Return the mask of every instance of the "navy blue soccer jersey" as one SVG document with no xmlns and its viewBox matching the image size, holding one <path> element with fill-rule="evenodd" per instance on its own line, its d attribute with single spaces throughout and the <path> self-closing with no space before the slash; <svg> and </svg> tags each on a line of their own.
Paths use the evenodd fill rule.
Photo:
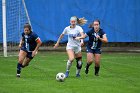
<svg viewBox="0 0 140 93">
<path fill-rule="evenodd" d="M 32 32 L 30 34 L 26 35 L 23 33 L 22 34 L 23 40 L 24 42 L 22 48 L 24 48 L 26 51 L 31 52 L 29 51 L 34 51 L 35 47 L 36 49 L 37 44 L 36 40 L 39 39 L 38 35 L 36 33 Z"/>
<path fill-rule="evenodd" d="M 101 39 L 100 41 L 97 37 L 96 39 L 96 35 L 98 35 L 102 38 L 105 33 L 101 28 L 97 33 L 93 30 L 95 29 L 93 28 L 89 31 L 85 33 L 89 36 L 88 44 L 87 42 L 87 47 L 93 49 L 100 49 L 102 44 Z"/>
</svg>

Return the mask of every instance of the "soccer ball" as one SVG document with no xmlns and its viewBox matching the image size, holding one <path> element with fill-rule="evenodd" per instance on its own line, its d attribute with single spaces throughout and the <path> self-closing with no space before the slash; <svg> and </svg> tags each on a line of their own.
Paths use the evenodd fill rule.
<svg viewBox="0 0 140 93">
<path fill-rule="evenodd" d="M 65 74 L 63 73 L 58 73 L 56 76 L 56 80 L 62 82 L 65 80 Z"/>
</svg>

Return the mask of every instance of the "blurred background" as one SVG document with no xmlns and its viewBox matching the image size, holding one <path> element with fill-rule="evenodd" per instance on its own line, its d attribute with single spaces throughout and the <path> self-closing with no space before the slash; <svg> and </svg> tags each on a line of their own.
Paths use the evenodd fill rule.
<svg viewBox="0 0 140 93">
<path fill-rule="evenodd" d="M 40 50 L 48 50 L 61 51 L 65 51 L 65 47 L 67 40 L 67 36 L 64 37 L 61 42 L 61 46 L 57 49 L 54 50 L 53 47 L 54 44 L 57 40 L 60 34 L 61 34 L 65 27 L 70 25 L 69 21 L 71 16 L 76 16 L 80 18 L 83 17 L 89 21 L 83 26 L 84 32 L 91 30 L 87 27 L 94 21 L 92 20 L 99 19 L 101 22 L 101 28 L 106 32 L 109 42 L 108 44 L 103 44 L 103 51 L 107 51 L 132 52 L 140 52 L 140 31 L 139 33 L 140 25 L 140 0 L 6 0 L 6 3 L 2 3 L 3 0 L 0 0 L 0 49 L 1 53 L 0 55 L 3 55 L 4 48 L 3 46 L 4 42 L 3 40 L 4 36 L 3 27 L 4 29 L 3 23 L 3 19 L 6 18 L 6 35 L 7 53 L 8 55 L 12 55 L 17 54 L 18 49 L 18 45 L 21 37 L 21 33 L 23 32 L 23 27 L 25 23 L 30 23 L 32 26 L 32 30 L 39 35 L 39 36 L 43 42 L 43 44 Z M 3 11 L 6 11 L 6 16 L 3 16 Z M 85 46 L 88 39 L 87 37 L 84 41 L 85 41 Z M 2 9 L 5 5 L 6 9 Z M 85 49 L 83 46 L 83 50 Z"/>
</svg>

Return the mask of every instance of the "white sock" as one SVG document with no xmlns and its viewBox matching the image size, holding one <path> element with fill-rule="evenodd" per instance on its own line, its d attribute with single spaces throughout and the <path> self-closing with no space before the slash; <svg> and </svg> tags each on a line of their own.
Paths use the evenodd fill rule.
<svg viewBox="0 0 140 93">
<path fill-rule="evenodd" d="M 68 60 L 67 62 L 66 71 L 69 71 L 71 66 L 72 66 L 72 62 Z"/>
</svg>

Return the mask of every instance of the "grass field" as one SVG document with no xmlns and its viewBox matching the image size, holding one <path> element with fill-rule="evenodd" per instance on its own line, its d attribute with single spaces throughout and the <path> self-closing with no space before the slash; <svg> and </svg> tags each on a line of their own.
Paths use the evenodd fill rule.
<svg viewBox="0 0 140 93">
<path fill-rule="evenodd" d="M 90 70 L 88 75 L 86 76 L 84 72 L 84 68 L 86 60 L 86 55 L 87 54 L 83 53 L 83 67 L 81 72 L 81 76 L 80 78 L 76 78 L 75 76 L 76 62 L 74 62 L 71 68 L 70 76 L 63 82 L 57 82 L 55 79 L 55 75 L 59 72 L 65 72 L 65 71 L 67 56 L 65 52 L 43 52 L 45 53 L 40 53 L 35 57 L 27 68 L 22 69 L 21 78 L 16 78 L 16 71 L 17 57 L 7 57 L 9 58 L 0 57 L 0 93 L 139 93 L 140 91 L 140 54 L 136 53 L 104 53 L 102 54 L 101 65 L 100 76 L 98 77 L 94 76 L 93 73 L 93 66 L 95 65 L 91 65 Z"/>
</svg>

